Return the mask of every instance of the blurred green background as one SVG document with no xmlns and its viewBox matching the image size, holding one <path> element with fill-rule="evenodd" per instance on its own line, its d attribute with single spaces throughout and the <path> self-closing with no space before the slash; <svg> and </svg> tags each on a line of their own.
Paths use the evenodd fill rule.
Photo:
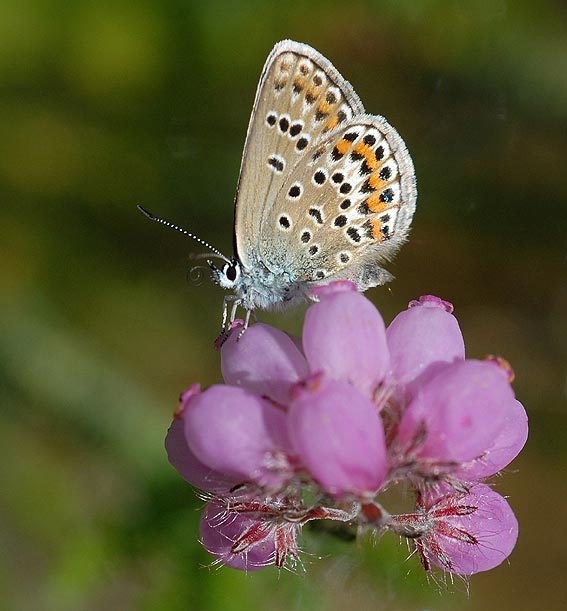
<svg viewBox="0 0 567 611">
<path fill-rule="evenodd" d="M 2 273 L 0 305 L 0 608 L 12 610 L 199 610 L 267 608 L 275 610 L 560 609 L 567 561 L 565 526 L 567 425 L 567 7 L 561 0 L 303 2 L 154 0 L 1 0 L 0 5 L 0 266 Z M 200 501 L 167 463 L 162 442 L 180 391 L 196 380 L 208 385 L 220 379 L 219 356 L 211 347 L 220 323 L 222 292 L 214 286 L 193 287 L 185 278 L 196 245 L 147 221 L 134 208 L 139 203 L 197 233 L 230 254 L 232 241 L 232 203 L 248 119 L 261 67 L 274 42 L 288 37 L 315 45 L 352 82 L 369 112 L 386 115 L 406 140 L 417 170 L 419 197 L 411 238 L 391 268 L 397 279 L 391 286 L 368 292 L 388 321 L 413 298 L 429 292 L 454 302 L 471 357 L 497 352 L 510 360 L 518 376 L 514 388 L 530 414 L 531 432 L 526 449 L 499 484 L 520 519 L 520 539 L 509 563 L 473 578 L 470 590 L 459 579 L 445 589 L 427 581 L 405 545 L 388 535 L 376 547 L 370 542 L 346 543 L 321 533 L 305 532 L 307 574 L 294 575 L 269 569 L 252 575 L 206 568 L 211 559 L 197 544 Z M 281 315 L 259 315 L 261 319 L 298 334 L 303 310 Z"/>
</svg>

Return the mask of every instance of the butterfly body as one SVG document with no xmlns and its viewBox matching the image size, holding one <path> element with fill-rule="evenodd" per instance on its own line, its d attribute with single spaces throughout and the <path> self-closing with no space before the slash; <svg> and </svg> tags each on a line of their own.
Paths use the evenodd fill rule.
<svg viewBox="0 0 567 611">
<path fill-rule="evenodd" d="M 234 301 L 250 312 L 258 309 L 267 310 L 281 310 L 305 300 L 308 292 L 306 285 L 295 278 L 285 268 L 273 269 L 267 268 L 263 262 L 259 261 L 253 266 L 245 269 L 237 259 L 233 259 L 221 269 L 211 264 L 211 272 L 213 280 L 223 288 L 230 290 L 234 293 Z"/>
<path fill-rule="evenodd" d="M 310 290 L 321 282 L 305 282 L 301 277 L 293 276 L 288 270 L 294 267 L 285 265 L 272 269 L 268 269 L 263 261 L 257 261 L 249 268 L 244 268 L 238 260 L 234 259 L 222 269 L 212 266 L 212 279 L 223 288 L 232 291 L 238 303 L 247 310 L 282 310 L 305 301 L 308 297 Z M 387 282 L 393 278 L 387 271 L 376 265 L 371 259 L 367 264 L 362 262 L 355 269 L 351 268 L 342 274 L 337 273 L 333 276 L 333 280 L 346 279 L 353 281 L 361 291 Z M 277 256 L 277 247 L 273 248 Z"/>
</svg>

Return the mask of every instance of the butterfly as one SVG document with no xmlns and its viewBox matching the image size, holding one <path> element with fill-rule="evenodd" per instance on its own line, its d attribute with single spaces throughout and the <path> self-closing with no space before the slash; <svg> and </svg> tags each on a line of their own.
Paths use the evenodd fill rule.
<svg viewBox="0 0 567 611">
<path fill-rule="evenodd" d="M 208 259 L 212 280 L 234 293 L 225 297 L 223 307 L 223 330 L 226 325 L 228 304 L 232 302 L 231 322 L 239 306 L 246 310 L 245 329 L 255 309 L 282 309 L 307 299 L 312 288 L 341 278 L 353 281 L 360 291 L 388 282 L 393 276 L 380 265 L 390 260 L 407 238 L 416 203 L 416 187 L 413 163 L 404 143 L 394 128 L 381 116 L 366 114 L 362 103 L 352 87 L 326 58 L 309 45 L 284 39 L 276 44 L 266 60 L 258 86 L 247 132 L 236 196 L 234 218 L 235 255 L 229 258 L 196 236 L 140 208 L 150 218 L 181 231 L 209 248 L 224 263 L 221 268 Z"/>
</svg>

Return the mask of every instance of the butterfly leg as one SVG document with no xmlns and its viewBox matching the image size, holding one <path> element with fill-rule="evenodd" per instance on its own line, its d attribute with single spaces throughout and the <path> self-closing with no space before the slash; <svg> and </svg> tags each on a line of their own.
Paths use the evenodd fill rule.
<svg viewBox="0 0 567 611">
<path fill-rule="evenodd" d="M 223 299 L 223 306 L 221 330 L 214 343 L 215 349 L 220 349 L 224 343 L 228 338 L 230 334 L 230 328 L 235 318 L 237 308 L 241 301 L 236 295 L 226 295 Z M 230 302 L 234 302 L 232 307 L 230 319 L 230 324 L 227 325 L 228 319 L 228 305 Z"/>
<path fill-rule="evenodd" d="M 221 330 L 221 334 L 226 333 L 228 329 L 227 327 L 228 311 L 228 306 L 229 302 L 235 301 L 239 301 L 236 295 L 226 295 L 223 299 L 223 308 Z M 232 323 L 234 319 L 234 305 L 233 307 L 233 311 L 230 322 Z"/>
<path fill-rule="evenodd" d="M 243 301 L 235 296 L 232 296 L 234 302 L 231 309 L 230 321 L 230 325 L 232 328 L 232 322 L 233 324 L 235 320 L 238 307 L 241 305 L 242 302 Z"/>
<path fill-rule="evenodd" d="M 244 324 L 237 337 L 237 341 L 240 340 L 243 335 L 247 329 L 248 329 L 251 315 L 254 313 L 253 310 L 247 310 L 244 322 Z"/>
<path fill-rule="evenodd" d="M 228 312 L 228 307 L 229 297 L 232 297 L 230 296 L 225 296 L 223 299 L 223 310 L 222 315 L 221 330 L 221 334 L 225 332 L 226 331 L 226 327 Z"/>
</svg>

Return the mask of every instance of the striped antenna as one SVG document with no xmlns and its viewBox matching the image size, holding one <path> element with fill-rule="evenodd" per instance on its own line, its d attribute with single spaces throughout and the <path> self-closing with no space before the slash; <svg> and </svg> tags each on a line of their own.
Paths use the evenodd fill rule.
<svg viewBox="0 0 567 611">
<path fill-rule="evenodd" d="M 154 215 L 140 205 L 137 205 L 138 210 L 144 214 L 145 216 L 154 221 L 162 224 L 169 228 L 173 229 L 191 238 L 207 248 L 227 262 L 230 263 L 230 259 L 225 256 L 218 250 L 200 238 L 186 230 L 164 219 L 158 217 Z"/>
</svg>

